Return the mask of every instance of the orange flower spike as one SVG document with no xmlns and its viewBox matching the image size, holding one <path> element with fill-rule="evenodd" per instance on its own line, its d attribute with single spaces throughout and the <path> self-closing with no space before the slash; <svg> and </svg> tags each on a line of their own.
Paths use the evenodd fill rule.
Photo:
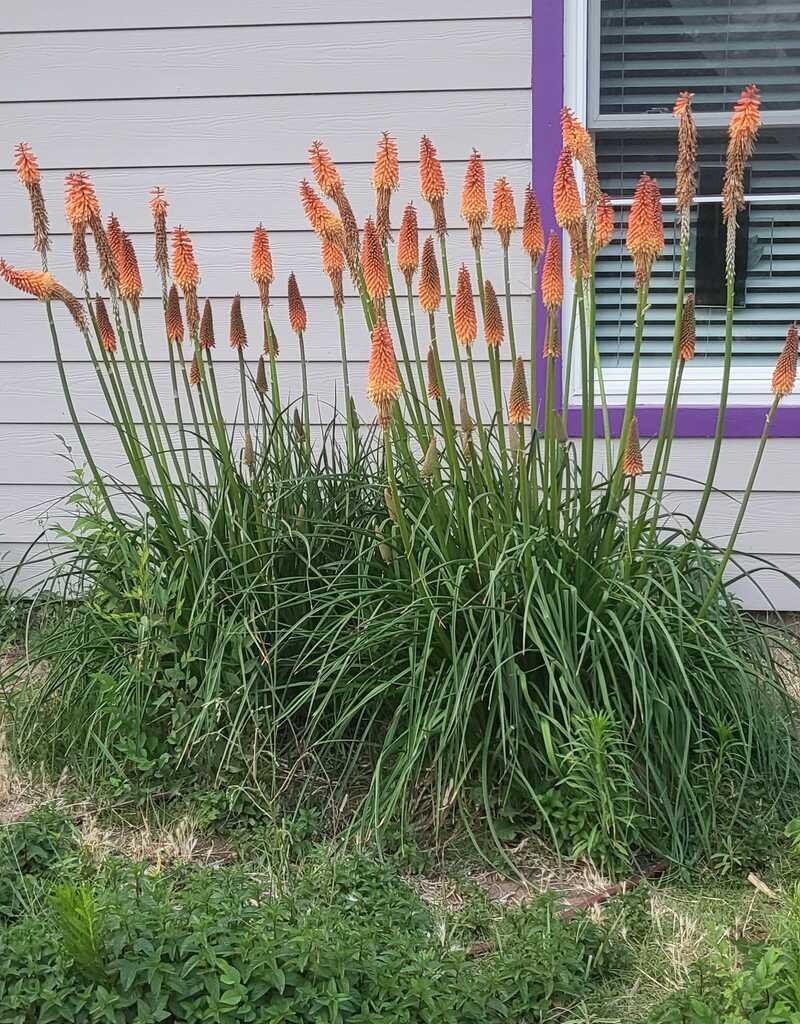
<svg viewBox="0 0 800 1024">
<path fill-rule="evenodd" d="M 367 378 L 367 398 L 378 409 L 378 422 L 384 428 L 388 427 L 393 406 L 401 390 L 393 344 L 388 326 L 384 320 L 379 320 L 372 329 L 371 348 Z"/>
<path fill-rule="evenodd" d="M 474 247 L 480 246 L 482 228 L 486 221 L 488 214 L 488 206 L 486 194 L 484 166 L 479 152 L 474 148 L 467 164 L 462 192 L 461 205 L 461 215 L 469 227 L 471 241 Z"/>
<path fill-rule="evenodd" d="M 290 326 L 294 332 L 299 334 L 303 332 L 307 329 L 307 316 L 305 308 L 294 273 L 289 274 L 288 285 L 288 310 Z"/>
<path fill-rule="evenodd" d="M 784 347 L 775 367 L 772 379 L 772 385 L 773 393 L 779 398 L 785 397 L 792 393 L 795 387 L 797 375 L 798 343 L 798 332 L 796 323 L 792 323 L 788 329 Z"/>
<path fill-rule="evenodd" d="M 532 260 L 539 260 L 544 253 L 545 245 L 541 214 L 537 198 L 530 184 L 526 188 L 523 215 L 522 245 Z"/>
<path fill-rule="evenodd" d="M 184 338 L 184 325 L 181 311 L 179 295 L 176 286 L 173 284 L 170 288 L 168 295 L 165 315 L 166 319 L 166 330 L 168 340 L 178 344 L 182 343 Z"/>
<path fill-rule="evenodd" d="M 191 364 L 189 381 L 191 386 L 195 386 L 196 387 L 200 385 L 202 378 L 202 373 L 200 363 L 199 363 L 196 351 L 193 355 Z"/>
<path fill-rule="evenodd" d="M 320 140 L 313 141 L 309 150 L 309 161 L 316 183 L 322 194 L 329 198 L 333 197 L 338 188 L 342 187 L 342 180 L 338 170 L 329 152 Z"/>
<path fill-rule="evenodd" d="M 637 416 L 634 416 L 631 421 L 623 459 L 623 475 L 634 478 L 644 473 L 644 467 Z"/>
<path fill-rule="evenodd" d="M 595 246 L 597 250 L 607 245 L 613 239 L 614 229 L 614 213 L 612 204 L 609 196 L 605 193 L 601 193 L 595 216 Z"/>
<path fill-rule="evenodd" d="M 454 308 L 454 324 L 456 337 L 461 345 L 468 346 L 475 341 L 478 331 L 477 319 L 470 276 L 466 265 L 462 263 L 458 275 Z"/>
<path fill-rule="evenodd" d="M 428 236 L 423 246 L 419 284 L 419 301 L 421 306 L 427 313 L 432 314 L 438 309 L 442 298 L 440 275 L 432 236 Z"/>
<path fill-rule="evenodd" d="M 27 187 L 40 183 L 41 177 L 38 161 L 31 147 L 26 143 L 20 141 L 15 148 L 15 165 L 17 174 L 21 183 Z"/>
<path fill-rule="evenodd" d="M 399 186 L 399 167 L 398 152 L 396 142 L 387 132 L 383 132 L 379 140 L 374 164 L 372 180 L 375 190 L 385 189 L 389 191 L 395 191 Z"/>
<path fill-rule="evenodd" d="M 695 297 L 693 293 L 687 293 L 681 317 L 679 348 L 679 358 L 684 362 L 694 358 L 696 346 L 696 332 Z"/>
<path fill-rule="evenodd" d="M 65 180 L 65 211 L 68 222 L 74 227 L 88 224 L 100 215 L 99 202 L 93 185 L 87 173 L 82 171 L 68 174 Z"/>
<path fill-rule="evenodd" d="M 209 349 L 215 347 L 215 339 L 212 307 L 209 299 L 206 299 L 204 305 L 202 313 L 199 331 L 199 344 L 202 349 Z"/>
<path fill-rule="evenodd" d="M 592 139 L 589 133 L 571 109 L 565 106 L 561 111 L 562 144 L 564 149 L 575 159 L 582 163 L 593 153 Z"/>
<path fill-rule="evenodd" d="M 421 196 L 430 204 L 434 219 L 434 229 L 439 236 L 445 235 L 447 229 L 444 208 L 444 198 L 446 194 L 446 186 L 441 164 L 435 147 L 427 136 L 423 136 L 420 143 L 419 167 Z"/>
<path fill-rule="evenodd" d="M 241 309 L 241 297 L 237 292 L 232 301 L 230 313 L 230 330 L 229 335 L 230 347 L 240 350 L 247 346 L 247 337 Z"/>
<path fill-rule="evenodd" d="M 34 296 L 42 300 L 46 300 L 54 297 L 58 287 L 57 283 L 49 272 L 14 268 L 0 257 L 0 276 L 11 286 L 23 292 Z"/>
<path fill-rule="evenodd" d="M 734 107 L 729 126 L 725 173 L 722 192 L 722 204 L 724 220 L 728 223 L 735 219 L 737 212 L 744 206 L 744 173 L 746 164 L 752 155 L 761 121 L 760 110 L 760 94 L 756 85 L 748 85 L 742 92 Z"/>
<path fill-rule="evenodd" d="M 550 310 L 554 310 L 563 303 L 563 274 L 560 242 L 556 233 L 551 231 L 548 242 L 543 268 L 541 282 L 541 292 L 543 304 Z"/>
<path fill-rule="evenodd" d="M 506 178 L 501 177 L 494 183 L 492 213 L 492 226 L 497 231 L 504 249 L 508 247 L 512 231 L 517 227 L 517 216 L 513 192 Z"/>
<path fill-rule="evenodd" d="M 418 226 L 416 210 L 413 203 L 408 203 L 404 210 L 398 238 L 397 251 L 397 263 L 407 282 L 410 283 L 419 266 Z"/>
<path fill-rule="evenodd" d="M 376 225 L 380 239 L 384 241 L 388 238 L 390 225 L 390 204 L 391 194 L 399 187 L 399 164 L 397 146 L 394 139 L 385 131 L 379 140 L 374 164 L 372 180 L 376 195 Z"/>
<path fill-rule="evenodd" d="M 120 294 L 122 298 L 131 302 L 135 307 L 142 293 L 142 282 L 137 257 L 132 243 L 128 235 L 123 232 L 120 243 L 120 261 L 118 265 L 119 284 Z"/>
<path fill-rule="evenodd" d="M 525 375 L 524 364 L 522 357 L 518 357 L 515 364 L 509 395 L 508 410 L 510 423 L 521 424 L 529 420 L 531 411 L 528 388 Z"/>
<path fill-rule="evenodd" d="M 500 346 L 504 338 L 504 326 L 498 298 L 492 283 L 487 279 L 484 283 L 484 333 L 486 342 L 489 347 L 495 347 Z"/>
<path fill-rule="evenodd" d="M 327 239 L 341 246 L 344 242 L 344 233 L 341 221 L 332 211 L 327 208 L 308 181 L 304 179 L 300 185 L 300 193 L 302 205 L 307 218 L 313 230 L 322 238 Z"/>
<path fill-rule="evenodd" d="M 274 278 L 273 265 L 269 237 L 261 222 L 255 229 L 253 235 L 250 262 L 250 277 L 259 286 L 271 284 Z"/>
<path fill-rule="evenodd" d="M 575 227 L 580 223 L 582 215 L 582 202 L 575 177 L 571 153 L 565 148 L 561 153 L 555 171 L 553 187 L 553 205 L 557 224 L 562 228 L 569 229 Z"/>
<path fill-rule="evenodd" d="M 626 243 L 633 259 L 637 286 L 642 287 L 648 283 L 653 264 L 664 248 L 664 234 L 660 191 L 656 182 L 648 174 L 642 174 L 635 193 L 629 216 Z"/>
<path fill-rule="evenodd" d="M 370 298 L 374 300 L 382 300 L 388 295 L 389 289 L 386 267 L 377 230 L 371 217 L 368 217 L 362 233 L 362 244 L 361 261 L 365 284 Z"/>
<path fill-rule="evenodd" d="M 180 226 L 176 226 L 172 232 L 172 276 L 177 285 L 184 291 L 196 289 L 200 278 L 198 267 L 194 255 L 192 242 L 188 232 Z"/>
<path fill-rule="evenodd" d="M 105 303 L 101 296 L 97 294 L 95 300 L 95 317 L 101 342 L 105 351 L 112 353 L 116 351 L 117 345 L 116 337 L 112 326 L 109 317 Z"/>
</svg>

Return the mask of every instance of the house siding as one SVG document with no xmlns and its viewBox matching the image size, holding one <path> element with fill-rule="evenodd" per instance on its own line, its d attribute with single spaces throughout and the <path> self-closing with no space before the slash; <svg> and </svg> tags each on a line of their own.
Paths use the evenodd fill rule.
<svg viewBox="0 0 800 1024">
<path fill-rule="evenodd" d="M 77 6 L 46 0 L 4 12 L 0 28 L 1 151 L 9 161 L 15 142 L 29 140 L 40 158 L 53 231 L 52 271 L 69 285 L 75 282 L 62 199 L 64 172 L 81 167 L 92 173 L 106 215 L 116 213 L 137 247 L 144 278 L 143 316 L 155 377 L 169 391 L 147 197 L 153 184 L 165 186 L 171 203 L 170 221 L 190 229 L 201 269 L 201 297 L 212 297 L 219 335 L 224 335 L 231 295 L 241 291 L 246 322 L 256 334 L 259 308 L 248 270 L 251 230 L 261 219 L 270 232 L 275 265 L 274 316 L 281 343 L 281 374 L 288 391 L 299 391 L 299 353 L 286 324 L 286 278 L 295 270 L 308 307 L 310 325 L 306 340 L 313 417 L 323 423 L 341 396 L 337 385 L 338 337 L 316 239 L 308 229 L 296 194 L 311 139 L 322 138 L 338 163 L 360 221 L 373 209 L 370 174 L 378 134 L 388 129 L 399 142 L 402 186 L 393 204 L 394 222 L 408 198 L 418 201 L 422 230 L 431 228 L 429 210 L 418 199 L 416 160 L 420 133 L 427 132 L 437 145 L 450 186 L 448 209 L 451 270 L 472 255 L 457 213 L 465 160 L 474 145 L 484 154 L 489 179 L 507 175 L 519 198 L 531 175 L 531 0 L 384 3 L 379 0 L 297 0 L 281 8 L 255 0 L 114 3 L 86 0 Z M 46 322 L 37 303 L 3 289 L 0 295 L 0 359 L 3 384 L 0 408 L 0 553 L 10 568 L 45 527 L 69 520 L 65 501 L 76 444 L 56 373 Z M 800 571 L 797 445 L 783 439 L 770 448 L 741 543 L 753 555 L 777 556 L 787 571 Z M 100 464 L 124 478 L 127 471 L 81 339 L 59 311 L 63 350 L 78 412 Z M 0 172 L 0 253 L 12 264 L 34 265 L 26 198 L 10 168 Z M 364 397 L 368 338 L 354 298 L 346 307 L 352 386 L 364 416 L 371 415 Z M 755 442 L 730 441 L 723 458 L 719 486 L 741 492 Z M 703 476 L 708 442 L 681 439 L 675 446 L 675 465 L 688 478 Z M 527 323 L 528 262 L 519 252 L 511 264 L 516 323 Z M 712 502 L 711 534 L 722 536 L 736 513 L 735 501 L 720 496 Z M 224 402 L 234 417 L 238 385 L 233 366 L 219 374 Z M 769 594 L 782 607 L 800 606 L 793 589 L 772 574 Z M 500 249 L 487 239 L 484 261 L 487 277 L 501 285 Z M 668 496 L 672 505 L 689 511 L 697 490 L 685 483 Z M 488 369 L 481 352 L 476 374 L 489 395 Z M 765 600 L 750 586 L 745 597 L 755 605 Z M 216 351 L 221 362 L 233 358 L 223 343 Z"/>
</svg>

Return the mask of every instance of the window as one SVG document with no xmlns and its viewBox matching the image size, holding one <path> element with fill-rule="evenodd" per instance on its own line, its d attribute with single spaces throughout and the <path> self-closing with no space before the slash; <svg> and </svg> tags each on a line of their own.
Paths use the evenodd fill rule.
<svg viewBox="0 0 800 1024">
<path fill-rule="evenodd" d="M 685 88 L 695 93 L 694 109 L 700 132 L 698 201 L 694 209 L 688 287 L 697 291 L 698 357 L 683 392 L 686 403 L 714 402 L 718 387 L 724 326 L 724 296 L 720 297 L 720 266 L 716 258 L 716 236 L 720 215 L 720 177 L 725 158 L 727 124 L 732 106 L 745 83 L 757 82 L 763 96 L 764 126 L 749 175 L 747 208 L 740 217 L 732 401 L 761 403 L 768 393 L 770 376 L 789 322 L 800 315 L 800 0 L 578 0 L 570 17 L 585 21 L 565 28 L 585 41 L 585 50 L 569 57 L 565 80 L 566 102 L 584 114 L 596 140 L 601 185 L 616 203 L 617 238 L 597 259 L 598 342 L 610 396 L 624 394 L 633 338 L 635 292 L 624 240 L 626 215 L 641 170 L 656 177 L 666 198 L 664 213 L 667 247 L 654 269 L 642 365 L 641 402 L 659 403 L 672 344 L 677 248 L 674 238 L 672 204 L 676 135 L 672 107 L 677 92 Z"/>
</svg>

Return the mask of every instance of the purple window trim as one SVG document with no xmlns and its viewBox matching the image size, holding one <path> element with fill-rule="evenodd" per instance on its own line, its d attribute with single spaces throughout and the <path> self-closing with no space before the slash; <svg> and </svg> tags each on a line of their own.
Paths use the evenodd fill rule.
<svg viewBox="0 0 800 1024">
<path fill-rule="evenodd" d="M 552 178 L 561 148 L 560 113 L 563 101 L 564 63 L 564 0 L 532 0 L 532 120 L 533 186 L 540 201 L 545 238 L 549 237 L 550 230 L 557 230 L 551 204 Z M 725 436 L 731 438 L 753 438 L 761 435 L 768 407 L 767 403 L 760 405 L 728 405 L 725 423 Z M 714 437 L 718 407 L 710 405 L 679 406 L 676 419 L 676 436 L 688 438 Z M 783 405 L 777 410 L 771 430 L 773 437 L 800 437 L 800 406 Z M 537 389 L 540 407 L 543 401 L 546 361 L 542 355 L 542 340 L 545 336 L 546 313 L 539 297 L 537 304 Z M 657 435 L 662 411 L 661 407 L 649 405 L 636 408 L 642 436 Z M 619 436 L 624 409 L 621 405 L 609 409 L 613 436 Z M 572 407 L 568 411 L 568 429 L 572 435 L 580 431 L 580 409 Z M 596 431 L 603 433 L 599 409 L 595 417 Z M 560 360 L 556 367 L 556 376 L 561 377 Z"/>
</svg>

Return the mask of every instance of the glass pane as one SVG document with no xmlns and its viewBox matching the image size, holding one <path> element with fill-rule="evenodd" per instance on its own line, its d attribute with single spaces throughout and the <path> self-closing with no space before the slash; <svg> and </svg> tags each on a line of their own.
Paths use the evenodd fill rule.
<svg viewBox="0 0 800 1024">
<path fill-rule="evenodd" d="M 738 365 L 771 365 L 781 348 L 788 323 L 799 315 L 800 297 L 800 154 L 792 151 L 797 143 L 793 129 L 763 131 L 751 169 L 749 194 L 776 197 L 776 201 L 750 203 L 743 224 L 747 231 L 747 256 L 735 318 L 735 359 Z M 614 241 L 598 256 L 597 273 L 598 301 L 597 336 L 604 365 L 623 366 L 629 364 L 633 338 L 635 291 L 630 258 L 623 244 L 628 207 L 615 208 L 617 227 Z M 665 196 L 671 196 L 674 184 L 675 133 L 637 137 L 602 135 L 597 142 L 601 186 L 616 199 L 631 199 L 642 168 L 656 176 Z M 674 208 L 668 205 L 664 209 L 667 243 L 665 252 L 654 268 L 642 364 L 655 366 L 668 364 L 672 344 L 674 317 L 674 291 L 677 275 L 678 253 L 674 238 Z M 698 358 L 712 364 L 721 360 L 725 309 L 711 305 L 698 307 Z M 700 163 L 711 168 L 724 162 L 725 133 L 701 133 Z M 688 286 L 691 290 L 695 284 L 697 210 L 695 206 Z M 715 175 L 705 175 L 705 180 L 714 181 Z"/>
<path fill-rule="evenodd" d="M 800 109 L 800 0 L 634 0 L 601 0 L 600 63 L 600 114 L 657 113 L 670 112 L 677 92 L 686 89 L 695 93 L 695 111 L 727 112 L 745 85 L 753 81 L 761 88 L 766 110 Z"/>
</svg>

